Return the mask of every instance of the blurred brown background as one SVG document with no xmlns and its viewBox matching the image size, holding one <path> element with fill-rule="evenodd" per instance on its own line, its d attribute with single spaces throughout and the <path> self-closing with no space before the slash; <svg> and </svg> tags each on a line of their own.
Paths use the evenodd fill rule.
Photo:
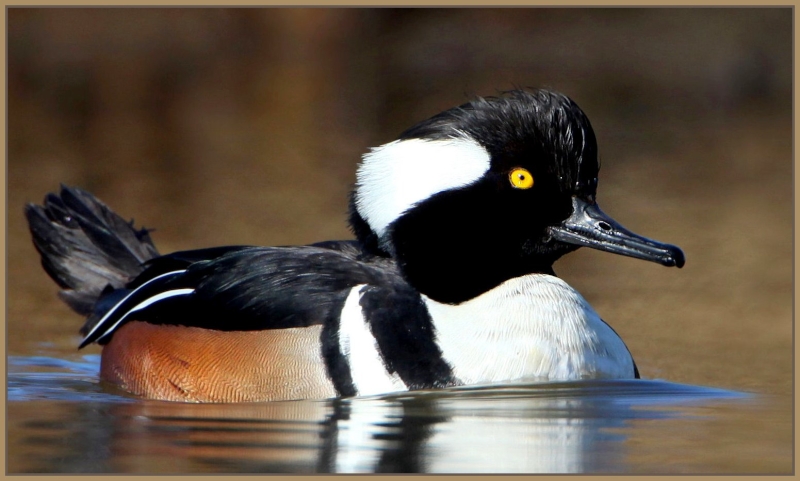
<svg viewBox="0 0 800 481">
<path fill-rule="evenodd" d="M 48 348 L 74 356 L 80 320 L 55 298 L 56 287 L 41 269 L 21 212 L 25 202 L 38 202 L 62 182 L 90 190 L 124 216 L 155 230 L 153 237 L 162 252 L 226 244 L 292 245 L 350 236 L 345 222 L 347 196 L 361 152 L 390 140 L 410 124 L 472 98 L 517 86 L 551 87 L 574 97 L 594 123 L 603 160 L 599 196 L 603 209 L 635 232 L 684 247 L 688 262 L 682 271 L 585 249 L 555 264 L 557 273 L 580 290 L 629 345 L 644 377 L 786 395 L 792 387 L 792 9 L 621 9 L 265 9 L 7 9 L 8 14 L 8 353 L 27 356 Z"/>
</svg>

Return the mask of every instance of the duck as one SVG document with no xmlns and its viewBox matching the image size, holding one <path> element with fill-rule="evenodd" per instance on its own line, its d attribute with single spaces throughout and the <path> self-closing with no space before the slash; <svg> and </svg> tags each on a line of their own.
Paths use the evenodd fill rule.
<svg viewBox="0 0 800 481">
<path fill-rule="evenodd" d="M 554 273 L 553 263 L 581 246 L 680 268 L 686 260 L 680 248 L 631 233 L 599 208 L 596 198 L 600 165 L 596 136 L 584 111 L 566 95 L 546 89 L 518 89 L 472 100 L 422 121 L 362 156 L 349 200 L 349 223 L 355 239 L 276 247 L 233 245 L 159 254 L 148 229 L 135 227 L 87 191 L 62 184 L 60 192 L 47 194 L 42 205 L 27 203 L 24 213 L 44 270 L 60 286 L 59 296 L 74 312 L 86 317 L 79 349 L 93 343 L 101 345 L 99 380 L 138 397 L 185 402 L 255 402 L 382 395 L 407 391 L 508 383 L 640 378 L 638 367 L 624 342 L 579 293 Z"/>
</svg>

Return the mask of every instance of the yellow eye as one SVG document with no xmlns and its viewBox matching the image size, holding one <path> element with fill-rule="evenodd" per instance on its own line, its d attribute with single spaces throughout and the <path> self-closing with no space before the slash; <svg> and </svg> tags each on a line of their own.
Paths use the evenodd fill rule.
<svg viewBox="0 0 800 481">
<path fill-rule="evenodd" d="M 509 180 L 511 184 L 514 188 L 521 189 L 527 189 L 531 188 L 534 184 L 534 179 L 530 172 L 523 168 L 519 167 L 511 170 L 509 174 Z"/>
</svg>

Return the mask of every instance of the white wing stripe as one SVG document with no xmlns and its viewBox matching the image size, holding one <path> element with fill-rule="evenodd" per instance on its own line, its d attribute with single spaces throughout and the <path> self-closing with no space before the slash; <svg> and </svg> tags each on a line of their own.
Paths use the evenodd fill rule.
<svg viewBox="0 0 800 481">
<path fill-rule="evenodd" d="M 135 306 L 118 319 L 117 322 L 102 335 L 97 339 L 100 340 L 115 330 L 120 323 L 131 314 L 147 307 L 161 300 L 171 297 L 190 294 L 194 292 L 194 288 L 183 288 L 163 292 L 152 297 L 151 297 Z"/>
<path fill-rule="evenodd" d="M 90 337 L 115 313 L 119 306 L 123 305 L 126 301 L 142 289 L 152 283 L 160 279 L 170 276 L 176 275 L 185 272 L 185 269 L 181 270 L 178 270 L 165 273 L 155 277 L 146 282 L 131 292 L 111 308 L 95 325 L 89 333 L 84 338 L 84 340 Z M 116 326 L 119 323 L 115 323 Z M 124 318 L 123 314 L 122 318 Z"/>
</svg>

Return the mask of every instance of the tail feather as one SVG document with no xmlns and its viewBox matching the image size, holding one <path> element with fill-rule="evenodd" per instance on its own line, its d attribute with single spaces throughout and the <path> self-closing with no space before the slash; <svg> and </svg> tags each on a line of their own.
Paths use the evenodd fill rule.
<svg viewBox="0 0 800 481">
<path fill-rule="evenodd" d="M 25 210 L 34 244 L 41 257 L 42 266 L 48 274 L 63 290 L 58 295 L 74 310 L 86 317 L 94 313 L 94 306 L 106 287 L 110 285 L 114 289 L 120 289 L 143 270 L 142 264 L 159 255 L 146 229 L 135 229 L 132 222 L 127 222 L 88 192 L 75 188 L 62 185 L 60 196 L 52 193 L 47 195 L 43 205 L 27 204 Z"/>
</svg>

